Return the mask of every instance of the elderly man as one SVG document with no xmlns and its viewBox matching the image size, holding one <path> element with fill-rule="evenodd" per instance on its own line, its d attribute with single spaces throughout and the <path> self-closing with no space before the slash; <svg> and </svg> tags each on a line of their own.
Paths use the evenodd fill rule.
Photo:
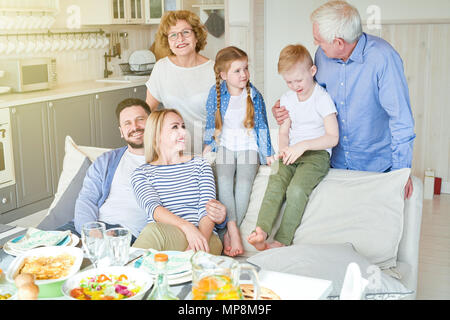
<svg viewBox="0 0 450 320">
<path fill-rule="evenodd" d="M 137 203 L 131 183 L 131 175 L 136 168 L 145 163 L 143 138 L 146 121 L 151 111 L 146 102 L 139 99 L 129 98 L 120 102 L 116 109 L 120 132 L 127 145 L 107 152 L 98 157 L 88 170 L 75 206 L 74 220 L 57 229 L 60 230 L 70 230 L 79 235 L 83 224 L 93 221 L 101 221 L 106 223 L 107 228 L 122 226 L 131 230 L 133 243 L 146 225 L 147 217 L 144 211 Z M 206 206 L 208 217 L 217 224 L 223 223 L 218 228 L 225 227 L 226 208 L 218 200 L 210 200 Z"/>
<path fill-rule="evenodd" d="M 412 163 L 413 143 L 415 137 L 414 122 L 410 105 L 409 93 L 401 57 L 389 43 L 382 39 L 362 32 L 361 19 L 357 10 L 345 1 L 330 1 L 316 9 L 311 15 L 314 43 L 319 46 L 315 55 L 315 63 L 318 69 L 316 76 L 317 82 L 326 89 L 331 96 L 337 108 L 340 137 L 338 145 L 332 149 L 331 165 L 333 168 L 368 171 L 383 172 L 405 168 L 410 168 Z M 279 125 L 290 115 L 278 101 L 271 110 Z M 412 182 L 410 177 L 405 187 L 405 199 L 412 195 Z"/>
</svg>

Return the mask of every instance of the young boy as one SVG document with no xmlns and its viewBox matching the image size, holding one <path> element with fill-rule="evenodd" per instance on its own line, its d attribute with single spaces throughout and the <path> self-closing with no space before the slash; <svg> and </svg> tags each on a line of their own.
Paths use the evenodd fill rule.
<svg viewBox="0 0 450 320">
<path fill-rule="evenodd" d="M 272 171 L 259 214 L 255 230 L 247 239 L 256 249 L 262 250 L 289 245 L 292 243 L 296 230 L 300 224 L 309 196 L 318 183 L 325 177 L 329 170 L 330 162 L 331 148 L 337 144 L 339 139 L 339 133 L 335 106 L 331 98 L 325 90 L 315 82 L 314 77 L 317 70 L 307 49 L 301 45 L 289 45 L 281 51 L 278 64 L 278 71 L 286 82 L 290 90 L 281 97 L 280 105 L 285 106 L 290 116 L 279 128 L 279 144 L 278 165 L 272 165 Z M 274 241 L 270 243 L 267 240 L 285 199 L 286 205 L 280 227 L 274 237 Z"/>
</svg>

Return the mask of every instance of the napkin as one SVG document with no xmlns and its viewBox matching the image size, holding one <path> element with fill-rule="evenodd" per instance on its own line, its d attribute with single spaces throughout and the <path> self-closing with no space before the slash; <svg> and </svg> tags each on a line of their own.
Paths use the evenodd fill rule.
<svg viewBox="0 0 450 320">
<path fill-rule="evenodd" d="M 52 246 L 56 245 L 64 239 L 65 237 L 70 236 L 71 232 L 69 231 L 45 231 L 34 228 L 28 228 L 27 232 L 21 239 L 16 242 L 9 241 L 5 246 L 8 250 L 20 253 L 37 247 L 44 246 Z"/>
<path fill-rule="evenodd" d="M 155 265 L 154 258 L 155 254 L 160 253 L 164 253 L 168 255 L 168 261 L 166 269 L 166 273 L 169 275 L 185 272 L 191 271 L 192 267 L 190 260 L 194 253 L 192 250 L 181 252 L 183 251 L 164 251 L 160 252 L 154 249 L 150 249 L 144 256 L 140 267 L 146 269 L 149 273 L 156 274 L 157 272 L 156 263 Z"/>
<path fill-rule="evenodd" d="M 359 266 L 353 262 L 348 265 L 340 294 L 340 300 L 361 300 L 365 289 L 368 283 L 368 281 L 361 276 L 361 272 Z"/>
</svg>

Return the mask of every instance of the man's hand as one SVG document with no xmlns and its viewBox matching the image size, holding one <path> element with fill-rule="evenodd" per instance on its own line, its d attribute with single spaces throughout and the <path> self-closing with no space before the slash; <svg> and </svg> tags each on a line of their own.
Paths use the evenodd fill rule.
<svg viewBox="0 0 450 320">
<path fill-rule="evenodd" d="M 280 106 L 280 100 L 277 100 L 277 101 L 273 107 L 272 108 L 272 113 L 274 117 L 278 124 L 279 125 L 281 125 L 284 121 L 285 120 L 289 118 L 289 113 L 284 106 Z"/>
<path fill-rule="evenodd" d="M 404 198 L 405 200 L 410 198 L 413 192 L 413 185 L 411 177 L 409 177 L 407 182 L 405 186 L 404 193 Z"/>
<path fill-rule="evenodd" d="M 226 208 L 222 203 L 217 200 L 213 199 L 212 199 L 207 202 L 206 206 L 207 216 L 216 224 L 221 224 L 224 220 L 225 222 L 226 214 Z"/>
</svg>

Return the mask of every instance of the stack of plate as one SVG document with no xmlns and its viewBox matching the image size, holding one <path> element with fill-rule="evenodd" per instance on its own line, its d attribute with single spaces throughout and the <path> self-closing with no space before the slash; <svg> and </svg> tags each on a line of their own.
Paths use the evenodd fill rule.
<svg viewBox="0 0 450 320">
<path fill-rule="evenodd" d="M 48 237 L 38 240 L 32 237 L 28 237 L 32 230 L 34 233 L 36 229 L 30 228 L 26 234 L 22 235 L 10 240 L 4 245 L 3 249 L 6 253 L 14 256 L 18 256 L 23 254 L 37 247 L 41 247 L 54 246 L 63 247 L 68 246 L 75 247 L 79 241 L 79 237 L 73 234 L 69 231 L 65 232 L 61 231 L 47 231 L 44 233 L 48 233 Z M 27 241 L 33 241 L 32 245 L 27 246 Z M 51 239 L 58 239 L 53 242 L 52 243 Z M 17 246 L 20 242 L 23 246 Z M 66 234 L 64 237 L 64 232 Z"/>
<path fill-rule="evenodd" d="M 149 253 L 135 262 L 135 267 L 144 269 L 154 277 L 157 275 L 156 266 L 154 262 L 154 255 L 157 253 L 164 253 L 168 255 L 169 260 L 168 260 L 166 272 L 167 274 L 169 285 L 175 285 L 192 281 L 192 266 L 190 260 L 194 252 L 192 251 L 187 251 L 183 252 L 179 251 L 163 251 L 159 252 L 150 249 Z"/>
</svg>

